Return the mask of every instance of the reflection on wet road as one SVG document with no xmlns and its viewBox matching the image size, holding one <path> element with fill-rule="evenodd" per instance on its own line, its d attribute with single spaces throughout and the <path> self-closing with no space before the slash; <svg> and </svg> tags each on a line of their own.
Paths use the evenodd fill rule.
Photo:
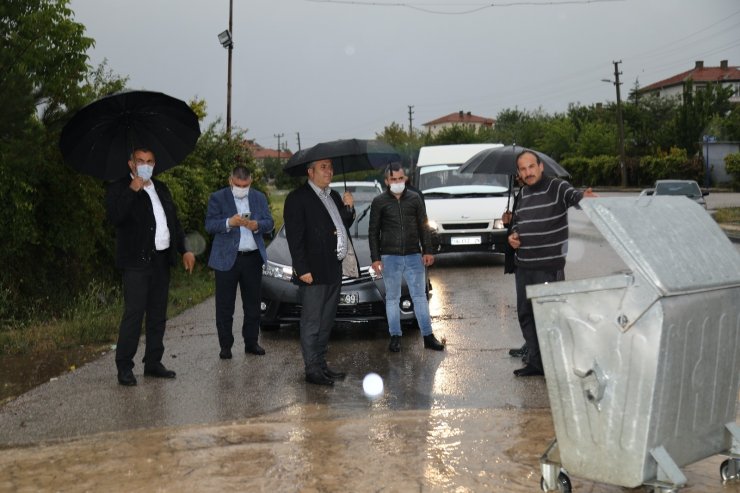
<svg viewBox="0 0 740 493">
<path fill-rule="evenodd" d="M 430 273 L 434 289 L 431 308 L 435 333 L 448 339 L 445 353 L 424 350 L 418 330 L 405 331 L 401 353 L 389 353 L 387 328 L 360 325 L 339 328 L 333 336 L 329 352 L 330 365 L 348 372 L 348 378 L 331 388 L 307 386 L 303 380 L 301 355 L 294 326 L 261 334 L 266 357 L 236 354 L 234 360 L 219 360 L 212 300 L 168 322 L 166 364 L 179 372 L 174 382 L 141 378 L 135 389 L 117 386 L 112 353 L 0 407 L 0 491 L 264 491 L 344 492 L 384 491 L 539 492 L 539 459 L 554 435 L 544 378 L 516 379 L 511 374 L 522 362 L 508 356 L 508 349 L 522 344 L 516 317 L 513 277 L 502 273 L 502 258 L 491 254 L 440 255 Z M 567 277 L 573 279 L 603 275 L 626 268 L 579 212 L 574 210 Z M 720 485 L 718 470 L 722 457 L 715 456 L 682 469 L 689 480 L 688 493 L 740 492 L 740 484 Z M 384 393 L 371 400 L 362 391 L 362 378 L 372 371 L 384 378 Z M 571 478 L 576 493 L 632 491 Z"/>
</svg>

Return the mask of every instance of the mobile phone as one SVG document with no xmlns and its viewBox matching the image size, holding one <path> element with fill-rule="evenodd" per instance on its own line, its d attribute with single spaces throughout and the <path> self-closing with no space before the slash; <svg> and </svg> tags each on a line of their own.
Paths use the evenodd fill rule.
<svg viewBox="0 0 740 493">
<path fill-rule="evenodd" d="M 241 216 L 244 219 L 249 220 L 250 218 L 250 213 L 248 212 L 244 213 L 242 213 Z"/>
</svg>

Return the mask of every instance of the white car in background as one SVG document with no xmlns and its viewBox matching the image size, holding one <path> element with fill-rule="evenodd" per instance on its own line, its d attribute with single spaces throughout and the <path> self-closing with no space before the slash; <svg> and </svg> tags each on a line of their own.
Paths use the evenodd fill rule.
<svg viewBox="0 0 740 493">
<path fill-rule="evenodd" d="M 436 252 L 488 252 L 503 253 L 507 238 L 507 232 L 501 218 L 507 208 L 509 191 L 509 176 L 501 174 L 480 174 L 458 173 L 460 166 L 480 151 L 503 146 L 498 144 L 470 144 L 427 146 L 421 148 L 414 175 L 414 184 L 424 195 L 429 223 L 432 230 L 432 239 Z"/>
</svg>

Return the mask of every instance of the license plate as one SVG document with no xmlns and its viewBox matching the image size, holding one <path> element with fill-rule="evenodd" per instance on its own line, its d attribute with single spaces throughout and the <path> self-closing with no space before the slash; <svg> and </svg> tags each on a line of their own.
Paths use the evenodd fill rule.
<svg viewBox="0 0 740 493">
<path fill-rule="evenodd" d="M 472 237 L 451 237 L 451 245 L 477 245 L 481 244 L 481 236 L 476 236 Z"/>
<path fill-rule="evenodd" d="M 354 292 L 352 293 L 341 293 L 340 298 L 339 305 L 355 305 L 359 303 L 359 293 Z"/>
</svg>

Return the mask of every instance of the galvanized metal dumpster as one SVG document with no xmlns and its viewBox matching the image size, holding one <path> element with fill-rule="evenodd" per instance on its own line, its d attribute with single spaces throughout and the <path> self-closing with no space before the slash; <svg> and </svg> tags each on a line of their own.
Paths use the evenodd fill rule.
<svg viewBox="0 0 740 493">
<path fill-rule="evenodd" d="M 556 439 L 542 458 L 542 491 L 570 491 L 569 475 L 625 487 L 647 486 L 655 491 L 673 491 L 687 483 L 680 467 L 719 453 L 732 457 L 721 464 L 722 480 L 737 479 L 740 460 L 740 428 L 735 421 L 740 379 L 740 253 L 703 208 L 683 197 L 591 198 L 580 202 L 583 210 L 630 269 L 604 277 L 529 286 L 526 293 L 532 300 L 556 435 Z"/>
</svg>

